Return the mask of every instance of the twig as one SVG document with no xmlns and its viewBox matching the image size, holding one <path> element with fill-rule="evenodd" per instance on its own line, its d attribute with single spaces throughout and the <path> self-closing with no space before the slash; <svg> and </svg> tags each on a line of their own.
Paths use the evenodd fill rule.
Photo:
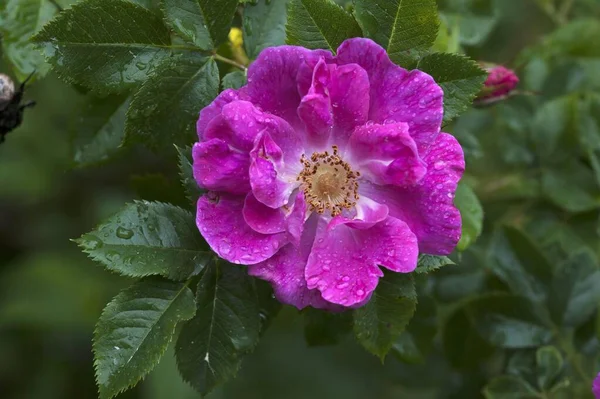
<svg viewBox="0 0 600 399">
<path fill-rule="evenodd" d="M 247 69 L 245 66 L 235 61 L 228 58 L 222 56 L 216 53 L 213 53 L 212 55 L 214 59 L 233 66 L 242 70 L 242 71 L 246 71 Z"/>
</svg>

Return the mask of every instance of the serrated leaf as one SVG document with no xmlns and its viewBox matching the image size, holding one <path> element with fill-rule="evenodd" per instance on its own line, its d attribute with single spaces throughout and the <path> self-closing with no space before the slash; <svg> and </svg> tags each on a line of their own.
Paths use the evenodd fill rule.
<svg viewBox="0 0 600 399">
<path fill-rule="evenodd" d="M 227 36 L 237 7 L 237 0 L 162 0 L 162 6 L 167 23 L 179 34 L 184 38 L 204 50 L 212 50 L 217 48 L 222 43 L 227 40 Z"/>
<path fill-rule="evenodd" d="M 457 247 L 458 251 L 465 251 L 471 244 L 475 242 L 482 232 L 483 226 L 483 208 L 472 188 L 468 184 L 463 181 L 461 181 L 458 186 L 455 198 L 455 204 L 460 211 L 462 219 L 462 235 Z"/>
<path fill-rule="evenodd" d="M 247 78 L 244 72 L 240 71 L 236 71 L 229 73 L 223 77 L 222 82 L 222 86 L 223 90 L 230 89 L 238 89 L 247 84 Z"/>
<path fill-rule="evenodd" d="M 219 89 L 219 73 L 215 61 L 198 54 L 189 53 L 167 60 L 156 69 L 156 73 L 146 81 L 134 96 L 128 111 L 125 129 L 125 144 L 140 143 L 154 150 L 172 148 L 172 144 L 181 145 L 187 145 L 197 140 L 195 125 L 200 110 L 210 103 L 217 96 Z"/>
<path fill-rule="evenodd" d="M 37 32 L 57 13 L 57 7 L 47 0 L 7 0 L 0 10 L 0 37 L 2 37 L 2 46 L 3 54 L 13 67 L 18 80 L 22 81 L 28 76 L 35 71 L 36 76 L 41 77 L 47 73 L 49 66 L 42 55 L 29 40 Z"/>
<path fill-rule="evenodd" d="M 259 316 L 260 308 L 253 282 L 243 267 L 232 265 L 219 260 L 207 266 L 198 285 L 197 298 L 197 312 L 195 317 L 184 325 L 176 344 L 176 354 L 178 367 L 182 377 L 204 396 L 217 386 L 236 375 L 241 363 L 243 355 L 253 349 L 258 342 L 261 325 Z"/>
<path fill-rule="evenodd" d="M 419 274 L 424 274 L 432 272 L 437 270 L 445 266 L 450 265 L 456 265 L 453 261 L 447 257 L 443 256 L 438 256 L 421 254 L 419 257 L 417 267 L 414 271 Z"/>
<path fill-rule="evenodd" d="M 431 75 L 444 91 L 444 123 L 447 124 L 468 109 L 474 98 L 480 91 L 487 76 L 486 72 L 478 66 L 476 62 L 463 55 L 444 53 L 435 53 L 423 57 L 418 63 L 417 68 Z"/>
<path fill-rule="evenodd" d="M 525 297 L 509 294 L 492 294 L 472 300 L 467 306 L 467 311 L 480 335 L 491 344 L 504 348 L 521 348 L 536 347 L 547 343 L 553 338 L 553 333 L 547 325 L 539 308 L 533 305 Z"/>
<path fill-rule="evenodd" d="M 62 12 L 41 30 L 32 40 L 40 45 L 46 57 L 56 71 L 65 81 L 81 85 L 98 92 L 123 92 L 143 81 L 152 73 L 157 65 L 170 54 L 171 48 L 169 31 L 158 15 L 141 6 L 124 0 L 85 0 Z"/>
<path fill-rule="evenodd" d="M 126 113 L 131 99 L 123 96 L 111 96 L 106 98 L 90 97 L 85 106 L 75 126 L 74 151 L 74 161 L 76 166 L 82 167 L 103 162 L 115 155 L 118 151 L 124 135 Z"/>
<path fill-rule="evenodd" d="M 180 173 L 181 182 L 185 190 L 186 196 L 189 200 L 191 204 L 195 205 L 200 197 L 204 192 L 204 190 L 198 186 L 193 174 L 193 165 L 192 150 L 190 147 L 180 148 L 176 146 L 176 149 L 178 153 L 179 175 Z"/>
<path fill-rule="evenodd" d="M 368 304 L 354 311 L 354 332 L 357 339 L 366 349 L 383 360 L 395 342 L 406 328 L 416 309 L 417 297 L 413 277 L 409 274 L 386 272 L 384 277 L 380 279 L 378 286 Z"/>
<path fill-rule="evenodd" d="M 287 19 L 287 4 L 290 0 L 280 0 L 276 1 L 268 0 L 259 0 L 253 5 L 248 5 L 244 8 L 243 15 L 243 38 L 244 48 L 249 58 L 255 59 L 262 50 L 266 48 L 285 44 L 285 40 L 286 36 L 285 27 Z"/>
<path fill-rule="evenodd" d="M 343 8 L 329 0 L 291 0 L 288 6 L 288 18 L 286 26 L 287 43 L 301 46 L 312 49 L 326 49 L 335 53 L 338 47 L 344 40 L 354 37 L 358 37 L 362 35 L 361 29 L 355 20 L 352 15 L 348 14 Z"/>
<path fill-rule="evenodd" d="M 210 259 L 211 253 L 206 247 L 196 226 L 194 216 L 189 212 L 171 205 L 144 201 L 138 201 L 126 207 L 93 230 L 75 241 L 92 259 L 101 263 L 110 270 L 127 276 L 140 277 L 151 275 L 159 275 L 178 280 L 186 279 L 192 274 L 201 270 Z"/>
<path fill-rule="evenodd" d="M 536 353 L 536 359 L 538 375 L 537 378 L 540 389 L 544 391 L 550 389 L 562 371 L 563 363 L 563 359 L 559 350 L 552 346 L 546 346 L 538 349 Z"/>
<path fill-rule="evenodd" d="M 391 59 L 396 63 L 406 68 L 413 68 L 417 62 L 428 50 L 433 44 L 437 36 L 439 25 L 436 0 L 355 0 L 355 13 L 357 20 L 366 36 L 374 40 L 386 49 Z"/>
<path fill-rule="evenodd" d="M 424 363 L 434 344 L 434 339 L 438 328 L 436 304 L 433 298 L 427 295 L 419 295 L 419 302 L 417 306 L 415 315 L 411 320 L 407 328 L 393 344 L 394 354 L 403 361 L 409 363 Z"/>
<path fill-rule="evenodd" d="M 309 308 L 303 311 L 304 321 L 304 335 L 306 343 L 310 346 L 325 346 L 338 344 L 348 333 L 352 331 L 352 312 L 334 313 L 312 308 Z"/>
<path fill-rule="evenodd" d="M 147 279 L 136 283 L 116 296 L 105 308 L 96 326 L 93 349 L 95 356 L 96 379 L 99 387 L 101 399 L 108 399 L 133 386 L 155 367 L 171 340 L 178 322 L 191 319 L 195 313 L 194 295 L 186 283 L 180 283 L 157 279 Z"/>
<path fill-rule="evenodd" d="M 486 399 L 536 399 L 540 397 L 536 391 L 525 381 L 519 377 L 511 376 L 501 376 L 492 380 L 483 390 L 483 394 Z"/>
<path fill-rule="evenodd" d="M 553 280 L 548 298 L 548 305 L 552 316 L 557 325 L 572 327 L 577 327 L 586 322 L 598 308 L 600 301 L 600 268 L 597 261 L 589 251 L 582 251 L 574 254 L 568 259 L 559 265 Z"/>
</svg>

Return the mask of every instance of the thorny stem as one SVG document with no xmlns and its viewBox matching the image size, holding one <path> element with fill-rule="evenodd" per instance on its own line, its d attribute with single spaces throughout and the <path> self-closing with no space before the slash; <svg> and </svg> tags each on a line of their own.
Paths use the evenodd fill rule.
<svg viewBox="0 0 600 399">
<path fill-rule="evenodd" d="M 56 0 L 47 0 L 60 12 L 64 11 L 63 10 L 63 7 L 59 4 L 58 4 Z"/>
<path fill-rule="evenodd" d="M 213 53 L 212 56 L 214 59 L 233 66 L 240 69 L 245 72 L 247 71 L 247 68 L 243 65 L 235 61 L 228 58 L 222 56 L 216 53 Z"/>
</svg>

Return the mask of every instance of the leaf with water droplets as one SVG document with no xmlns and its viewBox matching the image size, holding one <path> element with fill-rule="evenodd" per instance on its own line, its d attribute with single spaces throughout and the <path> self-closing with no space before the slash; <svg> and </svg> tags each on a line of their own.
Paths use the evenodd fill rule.
<svg viewBox="0 0 600 399">
<path fill-rule="evenodd" d="M 77 167 L 82 167 L 92 165 L 106 161 L 116 154 L 119 150 L 124 134 L 126 111 L 131 100 L 124 95 L 101 98 L 90 96 L 89 95 L 74 129 L 74 162 Z"/>
<path fill-rule="evenodd" d="M 182 377 L 204 396 L 217 386 L 236 375 L 242 360 L 242 356 L 253 349 L 258 341 L 261 328 L 260 306 L 252 279 L 247 274 L 245 268 L 218 260 L 207 266 L 198 285 L 197 296 L 197 315 L 183 326 L 176 345 L 177 364 Z"/>
<path fill-rule="evenodd" d="M 369 303 L 354 311 L 354 332 L 357 339 L 368 351 L 378 356 L 383 360 L 395 342 L 406 328 L 415 311 L 417 302 L 417 295 L 412 275 L 386 271 L 384 276 L 380 281 Z"/>
<path fill-rule="evenodd" d="M 86 0 L 76 4 L 62 12 L 31 39 L 39 44 L 51 65 L 64 80 L 84 86 L 98 92 L 123 92 L 147 79 L 161 61 L 169 56 L 172 50 L 169 31 L 158 15 L 139 5 L 124 0 Z"/>
<path fill-rule="evenodd" d="M 243 38 L 244 48 L 249 58 L 255 59 L 262 50 L 266 48 L 285 44 L 286 33 L 285 26 L 287 19 L 286 7 L 290 0 L 280 0 L 276 1 L 264 0 L 260 0 L 252 5 L 246 5 L 243 12 Z"/>
<path fill-rule="evenodd" d="M 448 257 L 442 256 L 427 255 L 423 254 L 419 256 L 417 267 L 415 270 L 416 273 L 429 273 L 448 265 L 452 265 L 456 264 Z"/>
<path fill-rule="evenodd" d="M 217 96 L 219 89 L 219 73 L 215 62 L 211 59 L 196 53 L 187 53 L 167 60 L 158 67 L 155 75 L 146 81 L 134 96 L 128 111 L 125 129 L 125 144 L 141 143 L 152 149 L 172 149 L 173 143 L 180 145 L 187 145 L 197 140 L 195 126 L 200 110 L 206 106 Z"/>
<path fill-rule="evenodd" d="M 183 280 L 200 271 L 210 259 L 211 253 L 204 242 L 196 226 L 194 216 L 189 212 L 175 206 L 156 202 L 137 201 L 128 205 L 115 215 L 92 231 L 75 240 L 79 245 L 92 259 L 101 263 L 110 270 L 127 276 L 140 277 L 151 275 L 159 275 L 176 280 Z"/>
<path fill-rule="evenodd" d="M 433 44 L 437 36 L 439 25 L 436 2 L 435 0 L 355 0 L 355 15 L 366 36 L 371 38 L 385 48 L 393 61 L 406 68 L 414 68 L 419 58 L 425 54 Z"/>
<path fill-rule="evenodd" d="M 178 154 L 179 166 L 181 182 L 185 190 L 186 196 L 191 204 L 195 206 L 199 198 L 204 192 L 204 190 L 200 188 L 195 179 L 193 173 L 193 164 L 192 151 L 190 147 L 181 148 L 176 146 L 176 149 Z"/>
<path fill-rule="evenodd" d="M 444 91 L 444 123 L 447 124 L 468 109 L 476 95 L 479 93 L 488 74 L 477 63 L 464 55 L 445 53 L 435 53 L 423 57 L 418 63 L 417 68 L 431 75 Z"/>
<path fill-rule="evenodd" d="M 156 366 L 171 340 L 178 322 L 191 319 L 195 313 L 194 295 L 187 283 L 178 283 L 155 278 L 150 278 L 138 282 L 120 293 L 105 308 L 97 324 L 94 336 L 93 350 L 95 355 L 96 378 L 101 399 L 108 399 L 133 386 Z"/>
<path fill-rule="evenodd" d="M 339 45 L 345 40 L 349 38 L 362 36 L 361 30 L 357 23 L 351 14 L 347 13 L 342 7 L 328 0 L 291 0 L 288 7 L 288 18 L 286 26 L 287 43 L 297 45 L 312 49 L 326 49 L 335 53 Z"/>
<path fill-rule="evenodd" d="M 237 7 L 238 0 L 162 0 L 162 6 L 167 23 L 180 35 L 200 48 L 206 50 L 216 49 L 219 45 L 227 39 L 227 35 Z"/>
</svg>

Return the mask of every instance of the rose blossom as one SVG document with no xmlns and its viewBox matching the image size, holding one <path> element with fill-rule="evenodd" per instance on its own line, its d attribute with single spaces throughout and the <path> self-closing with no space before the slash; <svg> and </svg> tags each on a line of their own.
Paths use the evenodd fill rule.
<svg viewBox="0 0 600 399">
<path fill-rule="evenodd" d="M 512 70 L 500 65 L 486 64 L 482 64 L 488 73 L 488 77 L 484 83 L 484 87 L 482 91 L 478 96 L 475 102 L 476 104 L 487 103 L 503 100 L 516 90 L 515 89 L 520 81 L 516 73 Z"/>
<path fill-rule="evenodd" d="M 391 62 L 384 49 L 368 39 L 357 38 L 343 42 L 335 56 L 327 51 L 284 46 L 265 49 L 248 70 L 248 85 L 238 90 L 226 90 L 201 112 L 197 125 L 199 140 L 193 149 L 195 179 L 208 191 L 197 203 L 197 224 L 206 241 L 219 256 L 233 263 L 249 265 L 249 274 L 271 282 L 277 299 L 300 308 L 310 306 L 335 310 L 344 307 L 357 307 L 367 302 L 383 274 L 381 267 L 400 273 L 409 273 L 415 269 L 419 252 L 437 255 L 450 254 L 461 235 L 461 217 L 453 202 L 455 190 L 465 168 L 462 148 L 450 134 L 440 133 L 443 111 L 443 91 L 429 75 L 417 70 L 409 72 Z"/>
</svg>

